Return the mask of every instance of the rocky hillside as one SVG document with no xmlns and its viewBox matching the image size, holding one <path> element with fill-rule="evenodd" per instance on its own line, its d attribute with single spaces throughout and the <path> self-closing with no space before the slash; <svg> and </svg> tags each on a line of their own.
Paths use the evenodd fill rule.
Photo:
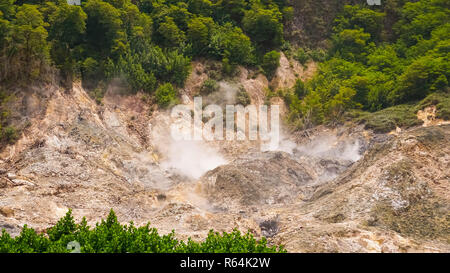
<svg viewBox="0 0 450 273">
<path fill-rule="evenodd" d="M 365 153 L 364 157 L 334 180 L 316 188 L 309 199 L 292 207 L 291 213 L 296 216 L 281 219 L 280 230 L 287 229 L 276 236 L 276 241 L 283 242 L 299 251 L 325 251 L 329 252 L 352 251 L 396 252 L 411 251 L 449 251 L 450 236 L 448 229 L 449 223 L 449 149 L 450 125 L 443 125 L 412 129 L 397 136 L 391 136 L 386 139 L 374 139 L 372 147 Z"/>
<path fill-rule="evenodd" d="M 294 134 L 285 133 L 278 149 L 260 149 L 259 143 L 222 141 L 191 143 L 167 143 L 167 128 L 170 121 L 169 114 L 153 107 L 142 94 L 123 96 L 111 85 L 100 106 L 76 83 L 72 92 L 66 92 L 52 85 L 26 92 L 18 91 L 9 108 L 19 111 L 24 123 L 29 123 L 16 144 L 3 147 L 0 165 L 0 227 L 16 236 L 25 223 L 43 232 L 71 208 L 76 218 L 86 217 L 91 225 L 106 215 L 111 207 L 115 210 L 120 221 L 141 225 L 148 222 L 165 234 L 174 229 L 179 238 L 203 239 L 209 230 L 230 231 L 234 228 L 252 231 L 257 237 L 266 236 L 271 243 L 283 244 L 290 252 L 412 252 L 417 251 L 450 252 L 449 215 L 449 155 L 450 125 L 425 122 L 424 126 L 386 134 L 375 134 L 355 125 L 348 125 L 332 129 L 320 127 Z M 253 102 L 257 104 L 265 101 L 264 91 L 270 84 L 292 86 L 293 71 L 281 65 L 271 83 L 263 76 L 251 77 L 252 72 L 242 68 L 240 75 L 233 80 L 220 81 L 220 90 L 207 96 L 211 100 L 244 86 Z M 193 71 L 182 94 L 185 103 L 190 104 L 194 95 L 200 92 L 202 82 L 208 78 L 208 63 L 193 63 Z"/>
</svg>

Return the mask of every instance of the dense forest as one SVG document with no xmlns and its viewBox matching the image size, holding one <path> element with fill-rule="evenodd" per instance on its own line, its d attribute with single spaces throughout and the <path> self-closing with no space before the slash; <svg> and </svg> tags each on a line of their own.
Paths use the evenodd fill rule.
<svg viewBox="0 0 450 273">
<path fill-rule="evenodd" d="M 81 6 L 68 4 L 66 0 L 0 0 L 0 80 L 5 86 L 9 83 L 27 84 L 49 80 L 52 75 L 59 74 L 63 85 L 70 89 L 74 79 L 81 79 L 85 87 L 93 90 L 100 98 L 108 81 L 114 78 L 122 78 L 131 92 L 142 91 L 154 95 L 160 106 L 167 106 L 177 99 L 177 88 L 182 87 L 190 71 L 190 60 L 202 57 L 221 61 L 221 71 L 232 76 L 238 64 L 257 69 L 270 79 L 277 67 L 281 51 L 305 65 L 310 58 L 320 63 L 319 71 L 313 79 L 304 83 L 300 79 L 292 90 L 270 90 L 284 97 L 290 109 L 289 121 L 299 129 L 319 124 L 339 122 L 348 112 L 361 119 L 365 114 L 348 110 L 377 111 L 388 107 L 423 99 L 432 92 L 448 92 L 449 62 L 449 2 L 444 0 L 424 0 L 416 1 L 390 0 L 380 6 L 356 5 L 341 5 L 329 28 L 322 17 L 314 17 L 314 11 L 303 16 L 310 21 L 306 23 L 305 33 L 322 29 L 322 36 L 327 42 L 315 47 L 309 41 L 318 35 L 296 35 L 296 31 L 288 31 L 301 15 L 292 6 L 300 6 L 304 10 L 321 9 L 309 1 L 292 2 L 285 0 L 236 0 L 230 1 L 210 0 L 81 0 Z M 441 116 L 448 119 L 448 94 L 434 96 L 442 106 Z M 10 128 L 2 133 L 7 138 L 14 134 Z M 2 91 L 2 101 L 8 98 Z"/>
<path fill-rule="evenodd" d="M 261 61 L 265 53 L 280 46 L 283 42 L 283 22 L 291 16 L 293 8 L 286 6 L 286 1 L 227 1 L 189 0 L 185 1 L 117 0 L 102 1 L 98 0 L 81 1 L 82 6 L 67 4 L 66 0 L 44 1 L 24 1 L 2 0 L 0 7 L 2 67 L 0 80 L 5 81 L 28 80 L 43 80 L 51 67 L 57 67 L 69 86 L 74 77 L 80 77 L 87 86 L 95 86 L 100 81 L 106 81 L 116 76 L 123 76 L 134 91 L 154 92 L 160 84 L 170 83 L 178 87 L 182 86 L 189 73 L 190 59 L 202 56 L 221 60 L 226 66 L 243 65 L 255 65 Z"/>
<path fill-rule="evenodd" d="M 334 21 L 329 49 L 324 61 L 320 65 L 319 71 L 314 78 L 306 83 L 298 82 L 295 87 L 295 92 L 289 98 L 291 109 L 291 120 L 299 122 L 299 126 L 310 125 L 338 121 L 348 109 L 361 109 L 367 111 L 377 111 L 391 106 L 418 101 L 435 92 L 444 93 L 432 96 L 434 100 L 439 101 L 441 108 L 440 117 L 449 119 L 448 79 L 450 74 L 449 58 L 450 46 L 449 2 L 444 0 L 423 0 L 419 1 L 388 1 L 384 8 L 379 10 L 348 5 L 344 7 L 343 11 Z M 295 53 L 299 61 L 304 62 L 310 57 L 301 47 Z M 398 108 L 384 113 L 393 115 L 406 114 Z M 393 129 L 392 124 L 386 129 Z"/>
</svg>

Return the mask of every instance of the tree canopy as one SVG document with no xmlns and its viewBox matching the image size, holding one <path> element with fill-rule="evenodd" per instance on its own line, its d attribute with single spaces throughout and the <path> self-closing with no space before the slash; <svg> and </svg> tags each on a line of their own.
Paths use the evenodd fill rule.
<svg viewBox="0 0 450 273">
<path fill-rule="evenodd" d="M 101 82 L 106 81 L 112 77 L 122 77 L 133 91 L 154 92 L 158 84 L 171 83 L 178 87 L 183 86 L 189 72 L 188 64 L 191 59 L 202 56 L 224 61 L 226 65 L 257 65 L 257 57 L 280 46 L 283 39 L 283 17 L 280 10 L 287 7 L 285 1 L 251 1 L 251 5 L 245 0 L 220 1 L 200 0 L 87 0 L 81 1 L 81 6 L 70 5 L 64 0 L 35 1 L 31 0 L 1 0 L 0 5 L 0 57 L 7 65 L 1 67 L 0 81 L 12 81 L 18 79 L 24 81 L 44 79 L 51 67 L 57 68 L 68 87 L 75 77 L 81 78 L 85 86 L 94 88 Z"/>
</svg>

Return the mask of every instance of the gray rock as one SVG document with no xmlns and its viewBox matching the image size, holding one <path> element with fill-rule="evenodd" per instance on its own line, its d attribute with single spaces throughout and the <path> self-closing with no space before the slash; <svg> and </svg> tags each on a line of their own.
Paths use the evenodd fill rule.
<svg viewBox="0 0 450 273">
<path fill-rule="evenodd" d="M 20 179 L 12 179 L 14 180 L 10 180 L 16 185 L 22 185 L 35 186 L 35 184 L 33 184 L 33 183 L 26 180 Z"/>
</svg>

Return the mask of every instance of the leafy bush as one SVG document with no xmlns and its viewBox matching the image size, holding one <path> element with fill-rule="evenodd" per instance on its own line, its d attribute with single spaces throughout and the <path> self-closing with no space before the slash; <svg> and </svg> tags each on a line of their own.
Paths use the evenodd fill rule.
<svg viewBox="0 0 450 273">
<path fill-rule="evenodd" d="M 302 80 L 301 79 L 297 79 L 294 86 L 294 92 L 297 97 L 301 99 L 302 98 L 304 98 L 307 94 L 308 91 L 307 90 Z"/>
<path fill-rule="evenodd" d="M 222 61 L 222 74 L 226 76 L 232 77 L 236 75 L 237 72 L 236 65 L 232 63 L 229 62 L 231 61 L 227 58 L 223 58 Z"/>
<path fill-rule="evenodd" d="M 18 138 L 18 134 L 16 129 L 14 127 L 10 126 L 4 127 L 6 128 L 1 128 L 1 125 L 0 127 L 1 131 L 0 132 L 0 136 L 1 140 L 9 144 L 13 144 Z"/>
<path fill-rule="evenodd" d="M 158 105 L 164 108 L 174 104 L 178 101 L 177 94 L 177 93 L 172 84 L 168 83 L 165 84 L 161 85 L 160 85 L 156 91 L 155 94 L 156 101 Z"/>
<path fill-rule="evenodd" d="M 361 123 L 364 123 L 366 129 L 371 129 L 377 133 L 387 133 L 397 128 L 395 127 L 407 128 L 420 125 L 424 122 L 417 118 L 416 112 L 413 105 L 406 104 L 404 105 L 399 105 L 391 107 L 381 110 L 377 112 L 371 113 L 366 112 L 360 113 L 356 120 Z"/>
<path fill-rule="evenodd" d="M 448 81 L 447 79 L 450 75 L 450 67 L 448 61 L 448 57 L 441 57 L 430 55 L 428 55 L 415 60 L 412 64 L 405 68 L 405 71 L 398 78 L 398 87 L 392 92 L 391 97 L 392 102 L 396 103 L 414 100 L 422 99 L 429 93 L 437 91 L 441 91 L 448 86 Z"/>
<path fill-rule="evenodd" d="M 150 228 L 149 224 L 141 227 L 135 227 L 132 223 L 125 225 L 119 224 L 115 212 L 111 210 L 106 220 L 103 220 L 93 228 L 88 227 L 85 217 L 79 224 L 75 223 L 70 209 L 65 216 L 59 220 L 57 224 L 49 229 L 47 236 L 43 234 L 38 234 L 32 229 L 24 226 L 19 236 L 12 238 L 4 229 L 0 237 L 0 253 L 65 253 L 73 251 L 68 246 L 70 242 L 77 242 L 80 247 L 79 251 L 83 253 L 265 253 L 286 252 L 282 246 L 268 247 L 265 237 L 258 241 L 249 233 L 242 235 L 237 229 L 230 233 L 225 232 L 221 234 L 211 231 L 203 242 L 197 242 L 190 239 L 186 242 L 177 240 L 173 232 L 167 235 L 159 235 L 155 228 Z"/>
<path fill-rule="evenodd" d="M 213 32 L 211 39 L 210 51 L 213 56 L 215 55 L 218 58 L 227 58 L 230 64 L 236 64 L 249 65 L 254 64 L 255 60 L 254 53 L 254 49 L 251 42 L 250 38 L 244 34 L 241 28 L 233 26 L 234 25 L 228 23 L 224 25 L 216 28 Z"/>
<path fill-rule="evenodd" d="M 203 55 L 207 52 L 212 33 L 214 26 L 214 21 L 210 18 L 199 17 L 195 18 L 189 22 L 187 34 L 189 42 L 192 44 L 194 53 L 196 55 Z"/>
<path fill-rule="evenodd" d="M 190 58 L 184 56 L 177 50 L 164 50 L 157 46 L 150 46 L 141 52 L 134 52 L 133 55 L 137 62 L 140 62 L 145 72 L 154 74 L 157 79 L 163 82 L 169 82 L 181 87 L 182 87 L 190 72 Z"/>
<path fill-rule="evenodd" d="M 237 103 L 238 104 L 245 106 L 249 105 L 251 103 L 251 99 L 244 87 L 241 87 L 238 92 L 236 97 Z"/>
<path fill-rule="evenodd" d="M 280 59 L 280 53 L 276 51 L 270 51 L 264 55 L 262 65 L 264 72 L 269 79 L 273 77 L 277 68 L 278 68 Z"/>
<path fill-rule="evenodd" d="M 88 93 L 95 101 L 98 105 L 102 105 L 102 100 L 106 91 L 106 88 L 103 82 L 100 82 L 97 87 L 89 91 Z"/>
<path fill-rule="evenodd" d="M 321 124 L 324 120 L 324 107 L 320 99 L 320 95 L 316 92 L 308 92 L 308 95 L 301 100 L 294 94 L 290 94 L 287 99 L 290 102 L 289 107 L 290 112 L 288 118 L 291 124 L 294 124 L 297 129 L 309 128 L 316 125 Z"/>
<path fill-rule="evenodd" d="M 181 30 L 179 28 L 175 22 L 174 21 L 172 17 L 170 17 L 166 16 L 164 20 L 160 25 L 158 29 L 158 34 L 162 37 L 161 42 L 164 46 L 169 47 L 176 47 L 182 43 L 186 41 L 185 33 Z"/>
<path fill-rule="evenodd" d="M 209 94 L 214 92 L 218 90 L 219 86 L 217 82 L 215 80 L 211 79 L 206 79 L 201 88 L 201 93 L 204 94 Z"/>
<path fill-rule="evenodd" d="M 156 78 L 152 72 L 148 72 L 144 69 L 139 61 L 139 55 L 129 54 L 124 55 L 124 58 L 120 57 L 118 62 L 113 73 L 117 76 L 125 75 L 125 77 L 133 92 L 142 91 L 147 93 L 151 93 L 155 89 L 156 83 Z"/>
<path fill-rule="evenodd" d="M 293 57 L 300 63 L 303 65 L 305 65 L 308 61 L 310 58 L 310 57 L 307 53 L 303 48 L 298 48 L 294 53 Z"/>
<path fill-rule="evenodd" d="M 320 49 L 315 49 L 310 51 L 309 54 L 310 58 L 315 61 L 318 62 L 322 62 L 326 60 L 327 56 L 327 54 L 325 50 L 318 48 Z"/>
</svg>

